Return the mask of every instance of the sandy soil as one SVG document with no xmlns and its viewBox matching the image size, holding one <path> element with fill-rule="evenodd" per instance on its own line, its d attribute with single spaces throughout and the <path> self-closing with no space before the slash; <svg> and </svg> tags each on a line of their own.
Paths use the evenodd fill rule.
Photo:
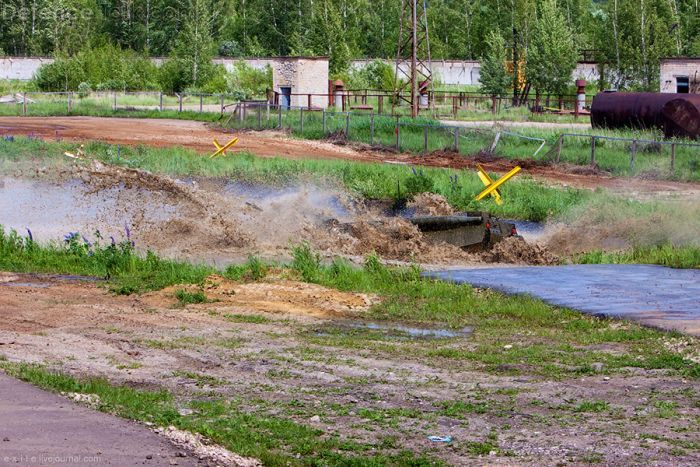
<svg viewBox="0 0 700 467">
<path fill-rule="evenodd" d="M 224 140 L 232 135 L 212 130 L 205 123 L 182 120 L 81 117 L 0 117 L 0 134 L 21 135 L 32 135 L 46 139 L 65 139 L 78 141 L 98 140 L 116 144 L 137 145 L 141 144 L 159 147 L 182 146 L 208 153 L 213 151 L 213 138 Z M 490 161 L 441 152 L 425 156 L 376 151 L 366 148 L 342 146 L 320 141 L 307 141 L 288 138 L 284 133 L 272 131 L 256 132 L 236 132 L 239 142 L 235 149 L 248 151 L 263 157 L 338 159 L 458 168 L 473 168 L 478 161 L 489 170 L 506 171 L 512 169 L 512 161 Z M 700 186 L 694 184 L 666 181 L 620 178 L 613 177 L 593 171 L 582 171 L 580 167 L 538 165 L 531 162 L 526 166 L 527 173 L 535 178 L 562 185 L 591 189 L 607 188 L 613 191 L 642 197 L 645 193 L 700 196 Z"/>
<path fill-rule="evenodd" d="M 204 392 L 237 398 L 248 411 L 291 419 L 352 441 L 371 442 L 393 439 L 388 451 L 404 449 L 430 453 L 453 465 L 548 465 L 599 462 L 605 465 L 697 465 L 700 460 L 696 447 L 700 410 L 697 400 L 700 384 L 654 371 L 637 370 L 608 376 L 593 374 L 574 379 L 550 380 L 523 375 L 517 377 L 486 374 L 469 361 L 422 357 L 427 351 L 445 348 L 470 349 L 469 335 L 446 339 L 408 339 L 385 336 L 362 341 L 337 331 L 350 323 L 360 323 L 375 297 L 335 291 L 277 276 L 260 283 L 242 284 L 211 277 L 204 290 L 216 302 L 177 308 L 173 288 L 140 296 L 112 296 L 98 283 L 82 283 L 50 276 L 0 273 L 0 355 L 12 361 L 40 362 L 75 375 L 104 375 L 112 381 L 145 388 L 164 387 L 175 393 L 181 405 Z M 463 415 L 446 415 L 439 407 L 457 400 L 486 407 Z M 501 451 L 479 456 L 471 451 L 469 443 L 481 442 L 495 435 Z M 611 409 L 593 413 L 572 410 L 581 401 L 606 401 Z M 656 401 L 660 400 L 676 406 L 672 417 L 657 416 Z M 452 435 L 454 442 L 446 446 L 426 440 L 428 435 Z M 372 418 L 366 414 L 380 412 L 389 418 Z M 242 322 L 241 317 L 254 317 L 256 322 Z M 614 347 L 598 350 L 618 352 Z"/>
</svg>

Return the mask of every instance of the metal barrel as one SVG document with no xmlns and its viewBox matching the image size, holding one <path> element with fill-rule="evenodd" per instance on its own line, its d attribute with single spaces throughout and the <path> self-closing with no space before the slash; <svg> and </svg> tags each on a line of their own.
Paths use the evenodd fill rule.
<svg viewBox="0 0 700 467">
<path fill-rule="evenodd" d="M 678 136 L 692 138 L 698 138 L 700 129 L 696 119 L 700 114 L 700 95 L 695 94 L 603 92 L 596 95 L 593 99 L 591 110 L 591 121 L 593 128 L 629 128 L 660 129 L 664 131 L 666 137 Z"/>
</svg>

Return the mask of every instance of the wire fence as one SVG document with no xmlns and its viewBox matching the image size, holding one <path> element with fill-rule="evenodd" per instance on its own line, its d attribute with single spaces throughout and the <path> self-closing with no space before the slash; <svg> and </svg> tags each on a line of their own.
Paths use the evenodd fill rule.
<svg viewBox="0 0 700 467">
<path fill-rule="evenodd" d="M 16 93 L 7 100 L 0 100 L 0 115 L 34 116 L 61 113 L 123 111 L 163 111 L 209 113 L 225 113 L 228 107 L 236 104 L 241 100 L 239 94 L 220 94 L 186 93 L 168 94 L 161 92 L 135 92 L 106 91 L 89 93 L 71 92 L 26 92 Z M 485 118 L 505 112 L 527 115 L 532 112 L 549 112 L 576 117 L 588 115 L 585 110 L 580 110 L 575 97 L 567 96 L 552 102 L 547 99 L 520 99 L 516 105 L 511 98 L 493 97 L 476 93 L 460 92 L 451 94 L 435 92 L 427 96 L 421 111 L 422 117 L 468 119 L 480 114 Z M 283 95 L 273 92 L 253 102 L 268 102 L 272 104 L 294 107 L 304 107 L 308 110 L 333 109 L 337 111 L 383 115 L 408 115 L 411 110 L 405 99 L 398 98 L 391 92 L 370 90 L 350 90 L 328 94 L 293 94 Z M 591 101 L 586 101 L 584 105 L 589 106 Z"/>
<path fill-rule="evenodd" d="M 241 103 L 236 105 L 225 124 L 228 128 L 246 130 L 279 129 L 310 139 L 328 139 L 334 141 L 351 141 L 368 144 L 376 149 L 425 155 L 456 156 L 477 155 L 485 161 L 494 156 L 515 159 L 534 159 L 542 163 L 552 162 L 588 166 L 617 175 L 635 176 L 639 175 L 668 179 L 700 181 L 700 144 L 684 140 L 657 140 L 574 133 L 565 133 L 545 138 L 496 129 L 472 128 L 423 122 L 400 116 L 390 116 L 276 105 L 267 103 Z"/>
<path fill-rule="evenodd" d="M 72 115 L 108 115 L 117 111 L 149 116 L 153 113 L 165 114 L 169 112 L 211 114 L 212 120 L 227 116 L 227 126 L 239 129 L 285 129 L 309 139 L 340 139 L 368 144 L 378 149 L 423 154 L 442 152 L 444 156 L 484 154 L 514 159 L 533 158 L 577 165 L 592 165 L 615 175 L 642 176 L 693 181 L 700 181 L 700 144 L 683 140 L 669 141 L 644 138 L 572 133 L 557 135 L 547 132 L 530 131 L 525 135 L 503 130 L 469 128 L 438 124 L 425 119 L 414 120 L 402 115 L 379 114 L 368 108 L 352 110 L 340 111 L 325 107 L 330 103 L 306 99 L 301 106 L 273 104 L 266 100 L 241 102 L 239 96 L 228 94 L 182 94 L 170 95 L 158 92 L 93 92 L 87 95 L 74 92 L 56 93 L 16 93 L 10 102 L 0 102 L 0 115 L 31 116 Z M 478 97 L 465 94 L 465 100 Z"/>
</svg>

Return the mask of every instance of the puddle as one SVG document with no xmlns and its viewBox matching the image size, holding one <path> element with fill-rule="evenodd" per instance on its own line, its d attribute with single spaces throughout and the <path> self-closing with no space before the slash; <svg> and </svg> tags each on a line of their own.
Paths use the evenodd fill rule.
<svg viewBox="0 0 700 467">
<path fill-rule="evenodd" d="M 348 322 L 344 323 L 336 323 L 315 331 L 317 336 L 334 336 L 352 334 L 358 334 L 362 331 L 367 331 L 366 337 L 373 337 L 395 339 L 437 339 L 460 338 L 470 336 L 473 330 L 469 327 L 458 329 L 436 328 L 427 328 L 407 326 L 396 324 L 382 324 L 371 322 L 365 323 Z"/>
<path fill-rule="evenodd" d="M 56 282 L 101 282 L 105 280 L 101 278 L 89 276 L 69 275 L 57 275 L 35 274 L 23 274 L 10 277 L 9 280 L 0 280 L 0 286 L 9 287 L 49 288 Z M 26 279 L 38 279 L 35 281 L 31 281 Z M 46 280 L 49 280 L 53 282 L 47 282 Z"/>
<path fill-rule="evenodd" d="M 13 229 L 22 235 L 28 235 L 26 228 L 31 230 L 35 240 L 42 241 L 60 240 L 68 232 L 76 231 L 91 236 L 92 232 L 99 229 L 105 236 L 113 235 L 118 238 L 122 236 L 125 224 L 132 226 L 146 219 L 151 222 L 168 218 L 176 212 L 175 207 L 146 190 L 134 189 L 126 189 L 123 184 L 96 192 L 90 190 L 82 181 L 75 179 L 62 183 L 54 183 L 46 181 L 5 178 L 0 180 L 0 224 L 7 230 Z"/>
<path fill-rule="evenodd" d="M 43 282 L 1 282 L 0 286 L 11 287 L 22 287 L 43 288 L 47 288 L 51 286 L 51 284 Z"/>
</svg>

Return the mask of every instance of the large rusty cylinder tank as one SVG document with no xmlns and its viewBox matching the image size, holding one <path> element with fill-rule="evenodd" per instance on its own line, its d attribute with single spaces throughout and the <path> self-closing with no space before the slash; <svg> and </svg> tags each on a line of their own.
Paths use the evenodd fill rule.
<svg viewBox="0 0 700 467">
<path fill-rule="evenodd" d="M 666 137 L 682 137 L 696 139 L 700 136 L 700 95 L 696 94 L 603 92 L 596 95 L 593 99 L 591 110 L 591 121 L 593 128 L 606 128 L 661 129 Z"/>
</svg>

